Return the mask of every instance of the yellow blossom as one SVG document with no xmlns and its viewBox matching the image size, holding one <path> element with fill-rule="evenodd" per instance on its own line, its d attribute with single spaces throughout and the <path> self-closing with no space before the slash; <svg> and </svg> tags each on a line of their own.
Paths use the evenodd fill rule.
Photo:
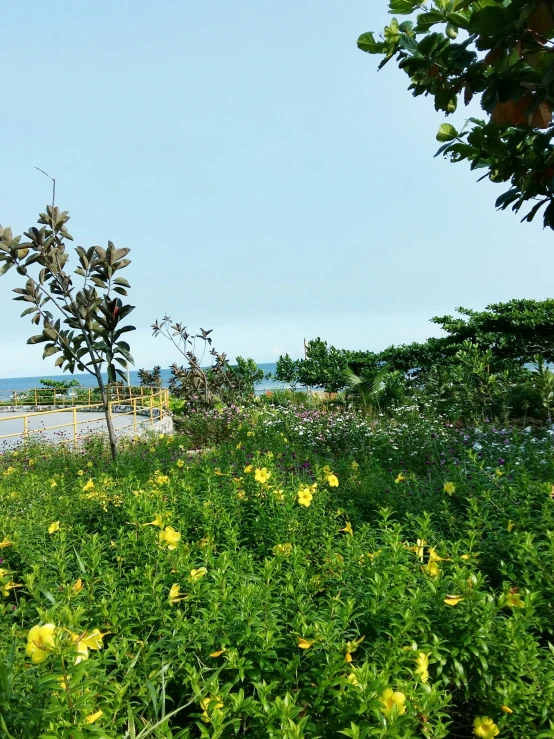
<svg viewBox="0 0 554 739">
<path fill-rule="evenodd" d="M 216 696 L 211 695 L 204 698 L 199 702 L 203 711 L 202 720 L 206 723 L 211 721 L 208 711 L 209 706 L 213 703 L 213 712 L 223 707 L 224 705 L 220 698 Z"/>
<path fill-rule="evenodd" d="M 306 488 L 301 489 L 298 493 L 298 503 L 305 507 L 310 507 L 313 495 L 310 488 Z"/>
<path fill-rule="evenodd" d="M 427 572 L 431 577 L 435 577 L 439 575 L 440 573 L 440 569 L 436 561 L 429 561 L 425 568 Z"/>
<path fill-rule="evenodd" d="M 344 532 L 348 534 L 353 535 L 353 531 L 351 523 L 348 520 L 343 528 L 339 530 L 342 532 Z"/>
<path fill-rule="evenodd" d="M 176 466 L 179 468 L 183 468 L 185 464 L 184 460 L 180 459 L 178 461 L 177 459 Z"/>
<path fill-rule="evenodd" d="M 23 586 L 14 582 L 9 582 L 2 586 L 2 594 L 4 597 L 8 597 L 10 591 L 17 588 L 23 587 Z"/>
<path fill-rule="evenodd" d="M 56 628 L 54 624 L 49 623 L 41 626 L 36 625 L 30 629 L 27 639 L 26 651 L 26 655 L 31 658 L 32 664 L 37 664 L 41 663 L 47 659 L 51 650 L 54 646 L 54 634 Z"/>
<path fill-rule="evenodd" d="M 261 468 L 256 468 L 255 473 L 255 481 L 261 484 L 265 484 L 269 478 L 271 474 L 266 467 Z"/>
<path fill-rule="evenodd" d="M 281 489 L 274 489 L 273 492 L 274 496 L 280 501 L 284 501 L 285 496 L 284 495 L 284 491 Z"/>
<path fill-rule="evenodd" d="M 190 571 L 190 575 L 193 580 L 194 581 L 198 580 L 205 576 L 208 572 L 206 567 L 198 567 L 200 568 L 195 568 Z"/>
<path fill-rule="evenodd" d="M 48 533 L 51 534 L 60 530 L 60 523 L 59 521 L 55 521 L 50 524 L 48 528 Z"/>
<path fill-rule="evenodd" d="M 87 492 L 94 489 L 95 485 L 93 480 L 90 477 L 89 479 L 83 488 L 83 492 Z"/>
<path fill-rule="evenodd" d="M 169 477 L 166 475 L 158 475 L 155 479 L 156 484 L 160 486 L 167 485 L 169 482 Z"/>
<path fill-rule="evenodd" d="M 339 486 L 339 481 L 336 475 L 334 474 L 329 474 L 327 477 L 327 482 L 329 486 L 330 487 L 334 488 Z"/>
<path fill-rule="evenodd" d="M 511 520 L 510 519 L 507 526 L 507 530 L 510 534 L 511 533 L 515 526 L 514 522 Z"/>
<path fill-rule="evenodd" d="M 253 465 L 251 464 L 244 468 L 244 473 L 248 473 L 247 474 L 251 473 L 253 469 Z"/>
<path fill-rule="evenodd" d="M 153 521 L 143 524 L 143 526 L 152 525 L 161 528 L 162 530 L 164 526 L 163 521 L 162 515 L 160 513 L 156 513 Z"/>
<path fill-rule="evenodd" d="M 237 493 L 237 498 L 242 499 L 244 499 L 246 496 L 246 494 L 244 490 L 239 490 Z"/>
<path fill-rule="evenodd" d="M 323 472 L 325 476 L 332 474 L 332 470 L 330 466 L 329 465 L 325 465 L 322 469 Z"/>
<path fill-rule="evenodd" d="M 242 448 L 242 444 L 240 441 L 238 444 L 237 442 L 236 449 L 239 450 Z"/>
<path fill-rule="evenodd" d="M 111 632 L 102 632 L 101 633 L 99 629 L 95 629 L 91 632 L 85 632 L 81 639 L 82 643 L 83 643 L 90 649 L 97 651 L 103 648 L 103 637 Z"/>
<path fill-rule="evenodd" d="M 354 640 L 347 643 L 346 653 L 345 658 L 346 663 L 352 663 L 352 654 L 356 651 L 358 647 L 364 640 L 366 636 L 361 636 L 358 640 Z"/>
<path fill-rule="evenodd" d="M 512 714 L 513 712 L 513 711 L 510 707 L 506 705 L 502 705 L 501 708 L 502 711 L 507 714 Z"/>
<path fill-rule="evenodd" d="M 313 644 L 315 640 L 308 640 L 304 638 L 300 637 L 298 637 L 298 647 L 304 650 L 306 650 L 310 648 Z"/>
<path fill-rule="evenodd" d="M 209 654 L 211 655 L 208 655 L 212 658 L 216 658 L 222 655 L 226 650 L 224 649 L 216 651 L 215 651 Z"/>
<path fill-rule="evenodd" d="M 82 590 L 83 586 L 83 583 L 81 578 L 78 578 L 78 579 L 73 586 L 73 590 L 78 593 Z"/>
<path fill-rule="evenodd" d="M 0 542 L 0 549 L 5 548 L 6 548 L 13 545 L 13 544 L 14 543 L 6 538 L 4 540 Z"/>
<path fill-rule="evenodd" d="M 98 710 L 98 711 L 94 713 L 87 716 L 85 720 L 87 724 L 92 724 L 96 722 L 103 714 L 103 710 Z"/>
<path fill-rule="evenodd" d="M 247 434 L 248 437 L 250 437 L 254 436 L 254 432 L 252 431 L 248 431 Z"/>
<path fill-rule="evenodd" d="M 417 546 L 408 547 L 409 550 L 415 552 L 417 556 L 422 561 L 424 557 L 424 548 L 427 544 L 426 540 L 420 539 L 418 538 L 416 542 Z"/>
<path fill-rule="evenodd" d="M 292 543 L 286 543 L 284 544 L 277 544 L 272 550 L 275 555 L 289 556 L 292 551 Z"/>
<path fill-rule="evenodd" d="M 482 717 L 476 717 L 474 721 L 474 734 L 481 739 L 493 739 L 500 734 L 500 730 L 490 717 L 484 716 Z"/>
<path fill-rule="evenodd" d="M 75 646 L 77 652 L 77 656 L 75 661 L 76 665 L 83 661 L 88 659 L 89 653 L 89 649 L 85 642 L 84 642 L 82 638 L 85 635 L 82 635 L 71 633 L 71 639 Z"/>
<path fill-rule="evenodd" d="M 359 683 L 356 676 L 354 672 L 351 672 L 347 677 L 348 682 L 352 685 L 354 686 L 358 686 L 360 684 Z"/>
<path fill-rule="evenodd" d="M 418 676 L 423 683 L 427 683 L 429 676 L 428 670 L 429 662 L 429 655 L 423 652 L 419 652 L 416 661 L 416 667 L 415 671 Z"/>
<path fill-rule="evenodd" d="M 169 600 L 170 604 L 176 603 L 184 599 L 185 596 L 182 593 L 178 584 L 174 584 L 170 589 L 169 594 Z"/>
<path fill-rule="evenodd" d="M 6 476 L 13 474 L 16 470 L 17 469 L 11 466 L 10 466 L 2 473 Z"/>
<path fill-rule="evenodd" d="M 449 495 L 453 495 L 456 489 L 454 483 L 452 482 L 445 482 L 443 486 L 443 491 Z"/>
<path fill-rule="evenodd" d="M 168 550 L 175 550 L 181 538 L 181 534 L 175 530 L 172 526 L 167 526 L 164 530 L 159 532 L 159 538 L 160 542 L 163 546 L 167 546 Z"/>
<path fill-rule="evenodd" d="M 359 468 L 359 464 L 355 461 L 352 461 L 351 466 L 351 468 L 355 471 Z"/>
<path fill-rule="evenodd" d="M 88 469 L 89 468 L 92 468 L 93 466 L 92 460 L 91 462 L 90 460 L 87 464 Z"/>
<path fill-rule="evenodd" d="M 384 707 L 382 710 L 386 715 L 391 716 L 395 708 L 398 715 L 403 715 L 406 710 L 405 702 L 407 697 L 401 692 L 395 691 L 391 688 L 387 688 L 382 694 L 380 700 Z"/>
<path fill-rule="evenodd" d="M 509 592 L 505 597 L 505 605 L 512 608 L 524 608 L 525 604 L 518 592 Z"/>
<path fill-rule="evenodd" d="M 443 600 L 446 605 L 454 607 L 455 606 L 464 599 L 463 596 L 455 595 L 449 595 Z"/>
<path fill-rule="evenodd" d="M 76 476 L 82 476 L 84 475 L 84 471 L 81 469 L 79 469 L 76 474 L 78 475 Z"/>
<path fill-rule="evenodd" d="M 51 479 L 50 483 L 50 487 L 53 488 L 57 487 L 57 483 L 55 479 Z"/>
<path fill-rule="evenodd" d="M 395 480 L 395 483 L 398 484 L 406 480 L 406 477 L 401 473 L 399 473 Z"/>
</svg>

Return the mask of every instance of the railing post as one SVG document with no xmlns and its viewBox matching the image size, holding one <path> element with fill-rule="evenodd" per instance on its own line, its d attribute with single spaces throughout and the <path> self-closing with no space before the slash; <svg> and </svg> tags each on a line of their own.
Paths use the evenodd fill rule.
<svg viewBox="0 0 554 739">
<path fill-rule="evenodd" d="M 38 404 L 37 393 L 37 389 L 35 387 L 34 392 L 34 402 L 35 408 Z"/>
<path fill-rule="evenodd" d="M 23 432 L 24 442 L 25 446 L 27 444 L 28 430 L 28 416 L 24 414 L 23 419 Z"/>
<path fill-rule="evenodd" d="M 76 407 L 73 407 L 73 431 L 74 435 L 73 437 L 75 444 L 77 440 L 77 411 Z"/>
<path fill-rule="evenodd" d="M 134 428 L 135 433 L 137 430 L 137 399 L 133 397 L 133 410 Z"/>
<path fill-rule="evenodd" d="M 56 391 L 54 388 L 53 393 L 53 407 L 56 408 Z"/>
<path fill-rule="evenodd" d="M 150 417 L 151 427 L 153 424 L 153 399 L 151 394 L 150 396 Z"/>
</svg>

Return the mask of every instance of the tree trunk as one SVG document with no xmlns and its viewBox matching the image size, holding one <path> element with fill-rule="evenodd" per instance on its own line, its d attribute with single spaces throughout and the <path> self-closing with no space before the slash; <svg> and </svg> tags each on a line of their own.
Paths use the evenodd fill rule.
<svg viewBox="0 0 554 739">
<path fill-rule="evenodd" d="M 113 460 L 115 460 L 117 456 L 117 448 L 115 431 L 113 425 L 111 411 L 108 394 L 99 369 L 96 373 L 97 381 L 101 394 L 104 411 L 106 419 L 111 455 Z"/>
</svg>

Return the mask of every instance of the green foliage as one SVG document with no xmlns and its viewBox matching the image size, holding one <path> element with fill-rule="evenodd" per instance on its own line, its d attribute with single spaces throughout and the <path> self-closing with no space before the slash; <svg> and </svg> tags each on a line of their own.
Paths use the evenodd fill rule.
<svg viewBox="0 0 554 739">
<path fill-rule="evenodd" d="M 138 372 L 140 383 L 141 386 L 152 387 L 162 387 L 161 368 L 158 364 L 152 371 L 144 369 L 139 369 Z"/>
<path fill-rule="evenodd" d="M 443 144 L 438 151 L 454 162 L 468 160 L 472 169 L 486 169 L 492 182 L 511 182 L 511 188 L 497 199 L 497 208 L 504 209 L 510 206 L 516 212 L 529 201 L 534 204 L 522 219 L 530 222 L 544 205 L 543 225 L 554 229 L 554 155 L 552 119 L 552 106 L 554 102 L 554 60 L 551 43 L 554 36 L 554 9 L 551 0 L 430 0 L 426 4 L 409 0 L 389 0 L 389 11 L 396 15 L 413 15 L 412 19 L 401 23 L 394 17 L 378 40 L 373 33 L 364 33 L 358 40 L 358 47 L 365 52 L 383 57 L 379 68 L 394 58 L 409 77 L 413 96 L 428 95 L 434 98 L 435 110 L 453 114 L 461 98 L 467 106 L 476 94 L 487 119 L 471 118 L 460 133 L 450 124 L 441 124 L 437 138 Z"/>
<path fill-rule="evenodd" d="M 288 353 L 279 357 L 276 366 L 275 379 L 280 382 L 290 385 L 292 389 L 295 389 L 299 382 L 299 368 L 300 364 L 299 360 L 293 360 Z"/>
<path fill-rule="evenodd" d="M 0 728 L 11 739 L 151 737 L 162 739 L 245 736 L 290 738 L 470 736 L 475 718 L 489 716 L 507 739 L 548 734 L 554 707 L 553 629 L 554 504 L 551 497 L 554 457 L 549 437 L 454 430 L 416 413 L 371 426 L 372 438 L 354 459 L 331 443 L 323 456 L 311 448 L 304 433 L 288 440 L 280 429 L 314 425 L 304 412 L 256 404 L 234 423 L 224 442 L 210 453 L 187 455 L 184 437 L 157 437 L 125 444 L 109 474 L 105 470 L 106 450 L 96 441 L 80 453 L 40 448 L 4 455 L 0 460 L 0 591 Z M 53 623 L 55 636 L 37 665 L 24 653 L 31 627 Z M 355 423 L 353 416 L 329 419 L 328 434 Z M 312 490 L 308 507 L 299 504 L 300 491 Z M 78 662 L 80 643 L 90 645 L 86 658 Z M 498 469 L 498 446 L 505 457 Z"/>
</svg>

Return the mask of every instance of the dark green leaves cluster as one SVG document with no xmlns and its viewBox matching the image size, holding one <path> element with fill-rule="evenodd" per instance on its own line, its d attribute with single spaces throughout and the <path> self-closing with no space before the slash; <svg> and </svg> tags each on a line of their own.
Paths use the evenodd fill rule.
<svg viewBox="0 0 554 739">
<path fill-rule="evenodd" d="M 126 257 L 130 249 L 118 249 L 109 241 L 107 250 L 95 245 L 86 250 L 79 245 L 75 248 L 80 264 L 73 272 L 84 280 L 80 289 L 75 286 L 74 279 L 66 269 L 69 257 L 64 240 L 73 240 L 65 227 L 70 215 L 48 205 L 45 213 L 40 214 L 39 221 L 40 228 L 32 227 L 25 234 L 26 242 L 21 235 L 14 238 L 10 228 L 0 229 L 0 262 L 3 263 L 0 274 L 4 274 L 12 268 L 27 279 L 23 288 L 15 288 L 16 299 L 28 305 L 22 314 L 31 316 L 32 323 L 42 327 L 42 333 L 29 337 L 28 344 L 45 343 L 43 358 L 58 355 L 55 365 L 73 373 L 76 369 L 97 375 L 103 364 L 107 364 L 108 382 L 115 382 L 118 374 L 125 379 L 124 373 L 114 363 L 124 367 L 133 362 L 128 343 L 121 338 L 127 332 L 134 330 L 133 326 L 122 326 L 122 321 L 133 311 L 133 306 L 124 304 L 118 296 L 126 296 L 130 285 L 126 279 L 114 275 L 131 263 Z M 31 276 L 31 269 L 38 270 L 38 274 Z M 54 316 L 53 310 L 57 311 L 58 317 Z"/>
<path fill-rule="evenodd" d="M 529 222 L 544 205 L 543 224 L 554 229 L 554 156 L 552 118 L 554 99 L 554 7 L 551 0 L 432 0 L 425 4 L 411 0 L 390 0 L 390 13 L 415 17 L 400 24 L 395 17 L 377 40 L 372 32 L 361 35 L 357 44 L 362 51 L 383 56 L 380 68 L 394 57 L 410 78 L 410 88 L 414 95 L 432 95 L 436 109 L 451 114 L 456 110 L 460 99 L 467 105 L 477 94 L 486 117 L 482 119 L 470 118 L 468 126 L 460 133 L 452 126 L 442 125 L 437 137 L 444 145 L 438 150 L 453 161 L 469 160 L 472 169 L 482 168 L 493 182 L 511 182 L 511 188 L 497 200 L 497 208 L 504 209 L 510 206 L 516 212 L 529 200 L 534 205 L 524 218 Z"/>
</svg>

